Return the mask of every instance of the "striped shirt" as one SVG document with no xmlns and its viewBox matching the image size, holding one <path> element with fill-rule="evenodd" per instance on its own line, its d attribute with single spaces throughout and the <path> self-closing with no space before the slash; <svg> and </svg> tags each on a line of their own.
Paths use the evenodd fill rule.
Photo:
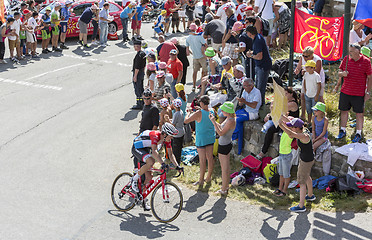
<svg viewBox="0 0 372 240">
<path fill-rule="evenodd" d="M 355 96 L 363 96 L 365 95 L 367 76 L 372 74 L 372 70 L 371 63 L 369 59 L 362 54 L 358 61 L 354 61 L 350 56 L 346 56 L 343 60 L 340 66 L 340 70 L 344 71 L 348 71 L 348 76 L 344 78 L 344 82 L 341 88 L 341 92 L 348 95 Z"/>
</svg>

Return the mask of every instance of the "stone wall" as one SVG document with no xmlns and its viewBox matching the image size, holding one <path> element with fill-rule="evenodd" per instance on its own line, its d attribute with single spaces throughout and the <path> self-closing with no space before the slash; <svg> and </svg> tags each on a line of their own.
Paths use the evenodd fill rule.
<svg viewBox="0 0 372 240">
<path fill-rule="evenodd" d="M 244 145 L 243 150 L 241 155 L 237 155 L 238 149 L 237 143 L 234 143 L 233 148 L 231 152 L 232 157 L 235 161 L 239 161 L 246 156 L 252 154 L 256 155 L 261 152 L 261 149 L 263 145 L 265 134 L 261 132 L 261 129 L 263 124 L 259 121 L 245 121 L 244 124 L 245 133 L 244 131 Z M 332 158 L 331 169 L 330 174 L 336 176 L 342 176 L 346 174 L 348 170 L 347 157 L 335 152 L 336 146 L 332 146 Z M 352 168 L 354 170 L 359 170 L 364 171 L 366 178 L 372 178 L 372 162 L 358 160 Z M 279 143 L 280 139 L 278 133 L 276 133 L 272 142 L 269 148 L 267 155 L 273 158 L 277 157 L 279 153 Z M 318 177 L 323 176 L 322 166 L 322 162 L 315 162 L 312 171 L 312 177 Z"/>
</svg>

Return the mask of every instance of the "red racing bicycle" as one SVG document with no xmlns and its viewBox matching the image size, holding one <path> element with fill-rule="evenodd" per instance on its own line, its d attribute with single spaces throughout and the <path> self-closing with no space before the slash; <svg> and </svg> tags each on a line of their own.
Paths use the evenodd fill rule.
<svg viewBox="0 0 372 240">
<path fill-rule="evenodd" d="M 152 192 L 150 203 L 151 210 L 155 218 L 161 222 L 166 223 L 175 220 L 179 215 L 182 209 L 183 203 L 183 196 L 181 191 L 177 185 L 167 179 L 167 173 L 170 168 L 169 165 L 165 165 L 160 169 L 151 169 L 151 171 L 159 172 L 160 176 L 155 179 L 147 188 L 141 185 L 142 180 L 140 177 L 138 182 L 139 194 L 131 189 L 131 179 L 133 174 L 126 172 L 124 172 L 117 176 L 112 185 L 111 194 L 112 202 L 117 209 L 121 211 L 129 211 L 136 205 L 142 205 L 144 207 L 146 197 Z M 176 177 L 180 177 L 181 173 L 180 171 L 179 173 Z"/>
</svg>

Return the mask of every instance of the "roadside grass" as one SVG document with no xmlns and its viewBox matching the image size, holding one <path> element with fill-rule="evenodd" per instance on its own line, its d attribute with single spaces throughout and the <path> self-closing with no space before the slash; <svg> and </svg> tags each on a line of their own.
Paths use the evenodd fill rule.
<svg viewBox="0 0 372 240">
<path fill-rule="evenodd" d="M 230 187 L 227 198 L 231 199 L 246 202 L 253 205 L 263 206 L 267 206 L 273 209 L 286 210 L 292 206 L 298 205 L 299 199 L 299 193 L 293 189 L 289 189 L 287 197 L 278 197 L 273 194 L 273 190 L 277 189 L 269 184 L 260 185 L 256 184 L 254 185 L 247 185 L 236 187 Z M 353 196 L 349 196 L 345 193 L 328 193 L 324 190 L 314 189 L 314 193 L 317 198 L 314 202 L 305 204 L 308 209 L 317 209 L 327 211 L 342 211 L 365 212 L 370 212 L 372 209 L 372 194 L 364 194 Z M 220 196 L 214 193 L 221 188 L 222 179 L 221 178 L 221 170 L 219 161 L 216 161 L 212 177 L 212 180 L 210 184 L 204 183 L 203 187 L 192 186 L 194 182 L 198 181 L 199 177 L 199 165 L 188 166 L 184 166 L 185 171 L 184 175 L 175 180 L 184 184 L 189 188 L 209 194 Z M 242 163 L 232 160 L 230 160 L 232 172 L 239 171 L 242 167 Z M 296 176 L 294 171 L 292 171 L 292 176 Z M 293 180 L 296 177 L 292 177 Z"/>
</svg>

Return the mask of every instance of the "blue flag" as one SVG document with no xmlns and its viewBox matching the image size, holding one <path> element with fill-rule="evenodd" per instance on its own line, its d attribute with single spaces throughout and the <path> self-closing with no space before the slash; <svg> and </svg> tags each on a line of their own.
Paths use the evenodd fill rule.
<svg viewBox="0 0 372 240">
<path fill-rule="evenodd" d="M 361 23 L 366 26 L 372 28 L 372 0 L 358 0 L 358 2 L 355 10 L 354 19 L 355 20 L 360 23 Z"/>
</svg>

